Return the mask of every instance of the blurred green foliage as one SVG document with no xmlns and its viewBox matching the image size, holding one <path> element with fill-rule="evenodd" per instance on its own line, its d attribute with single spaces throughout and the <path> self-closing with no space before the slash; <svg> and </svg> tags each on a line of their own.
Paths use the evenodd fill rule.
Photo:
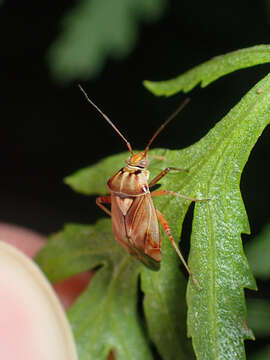
<svg viewBox="0 0 270 360">
<path fill-rule="evenodd" d="M 269 337 L 270 335 L 270 301 L 265 300 L 261 299 L 250 299 L 248 302 L 248 316 L 247 323 L 248 321 L 248 326 L 251 326 L 254 332 L 255 336 L 260 337 Z"/>
<path fill-rule="evenodd" d="M 134 47 L 138 36 L 139 23 L 143 21 L 153 21 L 159 18 L 165 8 L 166 0 L 116 0 L 112 1 L 102 0 L 80 0 L 77 5 L 66 14 L 62 20 L 62 31 L 49 50 L 48 58 L 50 69 L 54 78 L 60 82 L 66 82 L 78 79 L 88 79 L 98 74 L 102 69 L 106 61 L 109 57 L 114 58 L 121 58 L 128 54 Z"/>
<path fill-rule="evenodd" d="M 248 259 L 252 270 L 257 279 L 267 281 L 270 277 L 270 267 L 269 263 L 270 253 L 270 224 L 267 224 L 258 235 L 247 244 L 245 248 Z M 256 338 L 263 338 L 269 341 L 270 337 L 270 300 L 260 299 L 247 299 L 248 314 L 247 323 L 254 331 Z M 269 360 L 270 356 L 270 347 L 266 346 L 263 350 L 252 355 L 249 359 L 256 360 Z"/>
<path fill-rule="evenodd" d="M 246 253 L 249 260 L 250 265 L 253 272 L 256 277 L 266 280 L 270 278 L 270 260 L 269 262 L 270 256 L 270 224 L 268 224 L 256 238 L 250 241 L 246 247 Z"/>
</svg>

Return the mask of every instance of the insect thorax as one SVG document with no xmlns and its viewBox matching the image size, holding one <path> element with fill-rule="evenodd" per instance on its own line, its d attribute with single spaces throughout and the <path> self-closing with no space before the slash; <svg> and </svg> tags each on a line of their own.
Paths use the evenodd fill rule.
<svg viewBox="0 0 270 360">
<path fill-rule="evenodd" d="M 110 190 L 115 193 L 124 195 L 129 196 L 139 196 L 149 192 L 148 182 L 149 176 L 149 171 L 145 169 L 141 169 L 137 167 L 128 166 L 121 169 L 113 176 L 109 180 L 107 184 Z"/>
</svg>

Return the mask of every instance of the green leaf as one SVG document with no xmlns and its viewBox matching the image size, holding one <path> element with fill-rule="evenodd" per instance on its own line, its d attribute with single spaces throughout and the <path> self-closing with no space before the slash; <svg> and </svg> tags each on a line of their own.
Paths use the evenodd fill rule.
<svg viewBox="0 0 270 360">
<path fill-rule="evenodd" d="M 114 0 L 112 3 L 105 0 L 82 0 L 68 13 L 67 13 L 62 21 L 62 32 L 51 48 L 49 54 L 49 62 L 53 76 L 59 81 L 69 81 L 80 78 L 87 79 L 99 73 L 102 69 L 108 57 L 120 58 L 129 53 L 134 46 L 137 38 L 139 24 L 142 20 L 147 21 L 152 21 L 159 17 L 165 6 L 165 0 L 149 0 L 146 2 L 143 0 Z"/>
<path fill-rule="evenodd" d="M 102 231 L 103 221 L 95 225 L 87 227 L 83 232 L 74 225 L 68 227 L 66 231 L 52 237 L 48 244 L 39 254 L 37 258 L 38 263 L 51 281 L 58 281 L 77 273 L 95 267 L 99 264 L 108 262 L 107 256 L 111 256 L 111 262 L 118 264 L 122 262 L 121 256 L 135 262 L 136 266 L 142 269 L 141 274 L 142 289 L 145 295 L 144 307 L 147 324 L 151 337 L 164 359 L 189 360 L 193 358 L 191 347 L 187 344 L 186 333 L 186 308 L 184 290 L 186 282 L 177 268 L 179 260 L 168 241 L 164 241 L 163 250 L 164 261 L 159 272 L 155 273 L 141 266 L 137 260 L 129 257 L 113 238 L 110 230 Z M 107 193 L 106 183 L 109 176 L 123 165 L 124 161 L 128 154 L 122 153 L 100 161 L 98 164 L 79 171 L 64 180 L 75 189 L 85 194 Z M 79 299 L 74 306 L 81 316 L 80 320 L 75 320 L 74 316 L 70 318 L 73 328 L 77 329 L 77 323 L 83 322 L 84 334 L 76 330 L 75 334 L 80 354 L 91 354 L 94 359 L 105 359 L 110 348 L 115 348 L 119 357 L 118 332 L 115 328 L 111 327 L 107 329 L 115 338 L 114 343 L 110 342 L 104 353 L 95 352 L 89 345 L 89 332 L 93 328 L 91 319 L 88 323 L 89 304 L 93 295 L 98 304 L 103 296 L 100 291 L 96 298 L 94 294 L 98 291 L 91 285 L 88 291 L 83 296 L 87 309 L 86 311 Z M 157 174 L 167 165 L 175 166 L 180 163 L 176 151 L 174 156 L 165 161 L 151 160 L 150 168 L 153 175 Z M 95 342 L 98 347 L 103 347 L 107 340 L 98 330 Z M 136 286 L 135 282 L 126 284 L 125 289 L 129 294 L 132 290 L 136 301 Z M 167 175 L 175 182 L 175 176 L 179 179 L 185 177 L 185 173 Z M 104 322 L 107 314 L 99 308 L 93 306 L 96 312 L 101 315 Z M 161 149 L 151 153 L 168 156 L 171 152 Z M 147 359 L 140 353 L 133 352 L 132 359 Z M 125 297 L 124 292 L 120 294 L 115 292 L 113 301 L 118 302 L 120 297 Z M 123 270 L 121 281 L 124 285 L 129 275 Z M 134 330 L 126 328 L 129 338 Z M 180 204 L 178 200 L 174 204 L 175 208 Z M 105 281 L 105 289 L 109 286 Z M 119 256 L 115 249 L 120 250 Z"/>
<path fill-rule="evenodd" d="M 269 337 L 270 335 L 270 301 L 259 299 L 249 299 L 247 304 L 248 306 L 248 316 L 247 321 L 248 325 L 252 328 L 254 332 L 256 337 Z"/>
<path fill-rule="evenodd" d="M 96 225 L 91 226 L 81 225 L 69 225 L 61 232 L 51 237 L 48 244 L 38 255 L 36 260 L 51 281 L 58 281 L 80 272 L 102 265 L 95 275 L 89 287 L 70 309 L 68 315 L 71 322 L 77 345 L 80 360 L 97 359 L 106 359 L 111 349 L 115 350 L 118 359 L 153 359 L 148 346 L 147 339 L 137 312 L 137 283 L 140 263 L 126 253 L 117 242 L 113 240 L 110 221 L 107 219 L 99 221 Z"/>
<path fill-rule="evenodd" d="M 268 75 L 253 88 L 248 93 L 237 106 L 198 143 L 183 151 L 183 156 L 188 156 L 200 184 L 200 192 L 213 199 L 203 206 L 195 206 L 191 242 L 190 265 L 203 289 L 201 292 L 197 292 L 189 285 L 187 297 L 189 306 L 188 315 L 188 322 L 189 334 L 193 339 L 194 348 L 199 359 L 245 359 L 243 344 L 243 339 L 252 338 L 252 334 L 245 326 L 246 311 L 245 307 L 243 287 L 255 289 L 255 282 L 250 272 L 248 264 L 244 255 L 240 236 L 242 232 L 249 233 L 249 226 L 239 188 L 240 176 L 245 163 L 253 146 L 270 119 L 270 76 Z"/>
<path fill-rule="evenodd" d="M 246 245 L 246 253 L 250 263 L 251 268 L 255 276 L 262 279 L 266 280 L 270 278 L 270 265 L 269 261 L 270 255 L 270 224 L 268 224 L 258 236 L 257 236 Z"/>
<path fill-rule="evenodd" d="M 243 340 L 253 338 L 253 333 L 247 328 L 244 288 L 257 289 L 242 247 L 241 233 L 249 233 L 249 225 L 239 188 L 241 173 L 251 150 L 270 118 L 270 74 L 252 88 L 247 94 L 202 140 L 186 149 L 171 151 L 163 149 L 152 150 L 151 154 L 165 157 L 163 161 L 151 160 L 149 168 L 153 177 L 168 166 L 189 169 L 189 173 L 177 171 L 170 173 L 160 181 L 162 188 L 198 198 L 211 198 L 211 200 L 195 204 L 189 261 L 190 266 L 202 289 L 198 290 L 191 281 L 188 285 L 187 301 L 188 305 L 188 330 L 197 358 L 201 360 L 232 359 L 245 359 Z M 88 290 L 80 297 L 71 310 L 70 316 L 78 344 L 81 360 L 91 355 L 93 359 L 105 359 L 110 349 L 115 349 L 118 359 L 129 358 L 127 346 L 127 341 L 122 334 L 133 334 L 141 344 L 144 355 L 137 349 L 138 345 L 134 339 L 135 349 L 132 359 L 152 357 L 136 309 L 137 279 L 140 271 L 142 289 L 144 293 L 144 315 L 149 336 L 164 359 L 192 359 L 189 347 L 183 336 L 185 329 L 184 319 L 185 309 L 183 290 L 184 282 L 177 269 L 179 260 L 163 232 L 162 250 L 163 258 L 161 270 L 157 273 L 143 268 L 135 259 L 131 258 L 113 241 L 108 222 L 101 222 L 88 228 L 87 234 L 73 227 L 54 237 L 38 257 L 38 261 L 51 280 L 56 280 L 102 264 Z M 76 190 L 85 194 L 107 193 L 106 183 L 116 170 L 124 165 L 125 153 L 112 156 L 67 178 L 66 182 Z M 155 204 L 168 221 L 175 239 L 179 238 L 184 217 L 191 202 L 172 196 L 166 196 L 155 199 Z M 132 321 L 123 316 L 124 322 L 120 317 L 119 303 L 126 310 Z M 129 293 L 133 294 L 134 302 L 129 297 Z"/>
<path fill-rule="evenodd" d="M 69 185 L 73 190 L 81 193 L 87 195 L 95 195 L 97 194 L 104 195 L 108 193 L 108 188 L 106 184 L 107 180 L 118 170 L 123 167 L 125 159 L 130 155 L 126 152 L 110 156 L 100 161 L 93 166 L 90 166 L 79 170 L 72 175 L 68 176 L 64 179 L 65 183 Z M 99 178 L 97 178 L 97 174 L 99 174 Z"/>
<path fill-rule="evenodd" d="M 270 45 L 259 45 L 253 47 L 242 49 L 223 55 L 215 57 L 195 67 L 183 74 L 175 78 L 165 81 L 160 81 L 156 82 L 152 81 L 143 81 L 146 88 L 156 95 L 161 96 L 161 95 L 170 96 L 180 91 L 187 92 L 193 89 L 196 85 L 200 84 L 202 88 L 205 87 L 219 78 L 234 71 L 260 64 L 270 62 Z"/>
<path fill-rule="evenodd" d="M 190 169 L 188 173 L 180 172 L 172 172 L 161 180 L 162 188 L 199 198 L 210 197 L 210 201 L 195 204 L 189 263 L 191 268 L 203 290 L 199 292 L 191 282 L 188 286 L 188 334 L 192 337 L 193 345 L 198 359 L 245 359 L 243 343 L 244 339 L 253 338 L 251 331 L 246 328 L 246 310 L 244 298 L 244 287 L 255 289 L 256 285 L 244 254 L 241 239 L 241 232 L 249 233 L 249 226 L 239 188 L 241 172 L 257 139 L 270 119 L 270 76 L 269 75 L 254 87 L 202 140 L 186 149 L 179 151 L 172 151 L 160 149 L 152 151 L 152 154 L 164 156 L 164 161 L 152 160 L 149 168 L 153 177 L 163 168 L 170 166 Z M 171 293 L 182 294 L 183 290 L 176 268 L 176 255 L 163 234 L 163 262 L 161 271 L 157 274 L 145 269 L 142 273 L 142 286 L 145 293 L 145 314 L 151 338 L 164 358 L 173 358 L 172 354 L 177 347 L 176 341 L 182 338 L 183 334 L 177 327 L 181 325 L 183 313 L 178 315 L 179 308 L 184 309 L 183 300 L 177 294 L 172 305 Z M 78 191 L 89 194 L 98 191 L 105 193 L 106 182 L 126 154 L 120 154 L 111 157 L 87 169 L 82 170 L 66 180 Z M 169 223 L 175 238 L 180 234 L 183 220 L 190 202 L 168 196 L 155 199 L 156 206 L 163 212 Z M 159 312 L 164 323 L 173 325 L 175 330 L 161 332 L 162 326 L 155 328 Z M 172 334 L 173 339 L 168 346 L 158 340 L 163 336 L 169 338 Z M 103 167 L 102 179 L 104 179 L 101 185 L 100 167 Z M 162 317 L 167 310 L 167 319 Z M 165 297 L 164 301 L 161 294 Z"/>
<path fill-rule="evenodd" d="M 185 298 L 186 282 L 181 274 L 177 269 L 177 261 L 179 264 L 179 260 L 172 252 L 170 262 L 164 260 L 161 271 L 154 273 L 145 268 L 142 269 L 141 278 L 142 276 L 142 290 L 145 294 L 144 305 L 144 309 L 149 333 L 152 340 L 155 344 L 162 358 L 168 360 L 181 359 L 194 360 L 194 355 L 191 347 L 191 343 L 187 341 L 186 330 L 186 309 Z M 164 259 L 169 257 L 168 249 L 163 251 Z M 165 235 L 163 234 L 164 243 L 165 241 Z"/>
</svg>

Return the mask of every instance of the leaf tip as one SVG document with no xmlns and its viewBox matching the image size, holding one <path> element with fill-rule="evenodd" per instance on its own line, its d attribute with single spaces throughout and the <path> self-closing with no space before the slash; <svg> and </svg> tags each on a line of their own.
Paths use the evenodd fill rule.
<svg viewBox="0 0 270 360">
<path fill-rule="evenodd" d="M 144 87 L 150 91 L 152 91 L 153 83 L 153 82 L 148 80 L 144 80 L 143 83 Z"/>
<path fill-rule="evenodd" d="M 70 175 L 63 178 L 63 183 L 71 187 L 73 187 L 73 181 L 74 183 L 72 175 Z"/>
</svg>

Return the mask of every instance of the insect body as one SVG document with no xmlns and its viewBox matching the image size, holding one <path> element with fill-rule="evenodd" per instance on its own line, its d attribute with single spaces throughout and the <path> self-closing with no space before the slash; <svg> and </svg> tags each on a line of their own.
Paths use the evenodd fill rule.
<svg viewBox="0 0 270 360">
<path fill-rule="evenodd" d="M 143 153 L 139 153 L 130 157 L 127 161 L 127 166 L 118 171 L 114 176 L 109 179 L 108 184 L 111 194 L 111 203 L 112 225 L 114 236 L 128 252 L 138 257 L 145 265 L 154 270 L 158 270 L 160 266 L 161 256 L 161 239 L 157 215 L 149 188 L 148 184 L 149 172 L 146 168 L 147 164 Z"/>
<path fill-rule="evenodd" d="M 151 187 L 155 184 L 171 170 L 182 170 L 175 168 L 167 168 L 149 182 L 148 160 L 147 155 L 150 146 L 155 138 L 183 107 L 185 103 L 182 104 L 177 111 L 168 118 L 154 134 L 150 140 L 144 151 L 134 154 L 130 144 L 110 120 L 88 97 L 84 90 L 79 86 L 86 98 L 103 116 L 121 137 L 125 142 L 131 154 L 126 161 L 127 165 L 110 178 L 107 184 L 110 191 L 110 195 L 96 198 L 96 202 L 99 207 L 112 217 L 112 228 L 115 239 L 125 248 L 127 252 L 135 256 L 148 267 L 153 270 L 158 270 L 160 267 L 161 257 L 161 236 L 159 226 L 160 222 L 182 262 L 193 279 L 197 286 L 199 286 L 194 278 L 172 236 L 168 223 L 160 211 L 155 208 L 152 197 L 157 196 L 168 195 L 169 194 L 193 201 L 204 201 L 208 199 L 195 199 L 172 191 L 164 190 L 158 190 L 150 192 Z M 104 204 L 111 204 L 111 210 L 110 212 Z"/>
</svg>

